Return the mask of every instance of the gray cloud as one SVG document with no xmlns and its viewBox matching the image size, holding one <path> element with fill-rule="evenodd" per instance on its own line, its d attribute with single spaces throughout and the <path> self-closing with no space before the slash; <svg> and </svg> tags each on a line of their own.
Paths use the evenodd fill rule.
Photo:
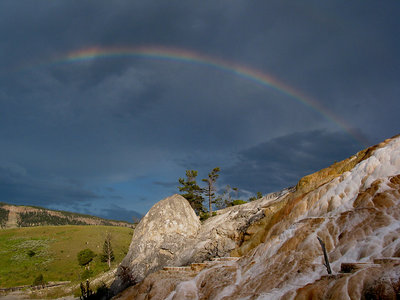
<svg viewBox="0 0 400 300">
<path fill-rule="evenodd" d="M 99 211 L 96 215 L 103 218 L 114 220 L 121 220 L 129 222 L 136 222 L 140 220 L 143 216 L 143 215 L 133 210 L 130 210 L 117 205 L 108 208 L 104 208 Z"/>
<path fill-rule="evenodd" d="M 337 161 L 343 160 L 361 150 L 358 142 L 348 135 L 340 132 L 330 132 L 319 130 L 305 132 L 295 133 L 270 140 L 240 152 L 238 156 L 237 161 L 233 166 L 226 170 L 223 180 L 233 186 L 237 186 L 243 189 L 254 192 L 260 191 L 264 193 L 274 192 L 287 187 L 295 185 L 300 178 L 306 175 L 327 167 Z"/>
<path fill-rule="evenodd" d="M 400 125 L 397 114 L 400 108 L 398 79 L 400 44 L 397 34 L 400 30 L 399 1 L 387 1 L 383 4 L 370 1 L 319 3 L 312 1 L 293 2 L 287 1 L 181 1 L 101 1 L 5 1 L 0 2 L 0 166 L 0 196 L 3 201 L 21 200 L 51 205 L 56 197 L 63 203 L 97 203 L 105 207 L 107 199 L 114 199 L 117 204 L 142 213 L 153 203 L 172 191 L 172 181 L 184 175 L 184 169 L 197 168 L 203 177 L 215 166 L 220 166 L 224 173 L 220 180 L 253 191 L 273 191 L 296 182 L 298 178 L 355 152 L 360 146 L 341 132 L 340 119 L 350 128 L 359 128 L 373 144 L 396 134 Z M 283 82 L 282 92 L 235 73 L 187 61 L 165 60 L 136 57 L 113 57 L 64 63 L 53 63 L 71 52 L 92 47 L 127 47 L 140 45 L 170 47 L 199 53 L 243 65 Z M 312 98 L 332 115 L 337 117 L 335 122 L 319 111 L 307 105 L 308 97 Z"/>
<path fill-rule="evenodd" d="M 88 202 L 98 200 L 104 198 L 104 197 L 78 184 L 60 182 L 55 179 L 51 180 L 45 180 L 36 178 L 27 173 L 25 169 L 17 165 L 3 165 L 0 168 L 0 189 L 1 201 L 6 202 L 10 202 L 19 204 L 38 205 L 47 205 L 50 203 L 55 203 L 58 205 L 70 205 L 75 204 L 83 205 Z"/>
</svg>

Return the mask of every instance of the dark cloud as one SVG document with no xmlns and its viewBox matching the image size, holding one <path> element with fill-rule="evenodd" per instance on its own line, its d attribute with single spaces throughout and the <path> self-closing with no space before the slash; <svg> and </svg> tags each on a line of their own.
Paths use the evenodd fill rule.
<svg viewBox="0 0 400 300">
<path fill-rule="evenodd" d="M 120 220 L 130 222 L 130 223 L 139 221 L 143 216 L 143 215 L 133 210 L 130 210 L 117 205 L 110 207 L 101 209 L 96 215 L 103 218 L 114 220 Z"/>
<path fill-rule="evenodd" d="M 70 205 L 75 204 L 83 205 L 91 201 L 95 201 L 104 198 L 104 197 L 84 187 L 80 184 L 69 183 L 65 182 L 60 182 L 55 179 L 51 180 L 45 180 L 32 176 L 22 167 L 16 164 L 4 163 L 6 164 L 0 164 L 0 189 L 1 201 L 6 202 L 11 202 L 19 204 L 32 205 L 47 205 L 51 203 L 54 203 L 58 205 Z"/>
<path fill-rule="evenodd" d="M 274 192 L 287 187 L 295 185 L 301 177 L 327 167 L 337 161 L 342 160 L 354 154 L 360 150 L 360 146 L 356 140 L 347 134 L 340 132 L 330 132 L 319 130 L 305 132 L 295 133 L 270 140 L 240 152 L 234 165 L 225 171 L 224 181 L 241 188 L 254 193 L 258 191 L 265 193 Z"/>
<path fill-rule="evenodd" d="M 186 1 L 79 1 L 17 1 L 5 0 L 0 2 L 0 133 L 1 180 L 0 197 L 2 201 L 23 201 L 52 206 L 56 200 L 77 210 L 92 209 L 96 206 L 106 207 L 112 199 L 116 205 L 145 213 L 152 204 L 174 191 L 173 181 L 184 175 L 185 169 L 198 169 L 201 179 L 215 166 L 221 166 L 221 179 L 251 191 L 273 191 L 294 183 L 303 175 L 330 164 L 359 149 L 360 145 L 341 132 L 344 127 L 360 129 L 372 144 L 398 133 L 399 124 L 397 113 L 400 109 L 398 77 L 400 67 L 399 2 L 349 1 L 324 2 L 306 1 L 248 1 L 208 0 L 200 2 Z M 182 60 L 113 56 L 81 61 L 60 62 L 68 53 L 93 47 L 128 47 L 132 46 L 168 47 L 195 52 L 257 70 L 266 78 L 282 80 L 281 91 L 235 72 L 207 65 Z M 83 208 L 79 203 L 97 204 Z"/>
</svg>

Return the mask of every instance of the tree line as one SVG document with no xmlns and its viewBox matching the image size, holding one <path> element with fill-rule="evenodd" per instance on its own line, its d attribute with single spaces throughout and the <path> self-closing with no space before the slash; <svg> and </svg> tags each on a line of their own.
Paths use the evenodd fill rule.
<svg viewBox="0 0 400 300">
<path fill-rule="evenodd" d="M 18 215 L 17 220 L 17 226 L 20 227 L 43 226 L 46 225 L 87 225 L 86 223 L 79 220 L 66 218 L 53 215 L 51 215 L 45 211 L 36 211 L 34 212 L 23 212 Z"/>
<path fill-rule="evenodd" d="M 198 172 L 195 170 L 186 170 L 186 178 L 179 178 L 179 184 L 178 188 L 181 193 L 180 195 L 186 198 L 196 213 L 202 220 L 213 215 L 213 207 L 220 209 L 231 206 L 247 203 L 246 201 L 239 199 L 239 189 L 236 187 L 231 187 L 226 185 L 222 193 L 217 193 L 217 189 L 216 182 L 219 176 L 220 168 L 216 166 L 208 175 L 207 177 L 201 180 L 206 185 L 202 187 L 198 185 L 197 180 Z M 248 201 L 252 201 L 261 198 L 262 196 L 261 192 L 257 192 L 257 197 L 249 197 Z M 231 197 L 233 193 L 234 197 Z"/>
<path fill-rule="evenodd" d="M 0 207 L 0 227 L 3 228 L 4 228 L 8 220 L 9 211 Z"/>
</svg>

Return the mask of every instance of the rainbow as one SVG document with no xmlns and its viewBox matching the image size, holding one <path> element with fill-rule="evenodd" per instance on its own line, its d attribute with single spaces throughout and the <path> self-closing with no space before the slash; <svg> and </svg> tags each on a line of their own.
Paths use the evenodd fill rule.
<svg viewBox="0 0 400 300">
<path fill-rule="evenodd" d="M 52 60 L 50 64 L 58 64 L 84 61 L 101 58 L 118 57 L 139 57 L 155 59 L 176 61 L 202 65 L 214 68 L 224 72 L 227 72 L 251 81 L 262 86 L 275 90 L 293 99 L 314 110 L 338 126 L 345 131 L 363 146 L 367 146 L 369 143 L 364 136 L 355 130 L 342 119 L 338 116 L 329 111 L 318 102 L 280 81 L 268 74 L 247 66 L 220 59 L 195 52 L 182 49 L 156 46 L 158 47 L 142 46 L 144 47 L 123 47 L 113 48 L 95 47 L 78 50 Z"/>
</svg>

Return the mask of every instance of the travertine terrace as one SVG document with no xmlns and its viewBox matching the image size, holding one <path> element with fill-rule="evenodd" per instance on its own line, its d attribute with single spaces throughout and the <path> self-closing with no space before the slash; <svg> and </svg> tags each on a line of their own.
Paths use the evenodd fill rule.
<svg viewBox="0 0 400 300">
<path fill-rule="evenodd" d="M 394 299 L 399 295 L 400 259 L 400 138 L 397 136 L 378 145 L 360 152 L 348 159 L 300 180 L 295 191 L 287 192 L 267 201 L 264 198 L 262 206 L 263 216 L 245 227 L 235 247 L 230 254 L 239 257 L 238 260 L 223 260 L 179 271 L 171 269 L 162 270 L 148 276 L 142 283 L 130 288 L 120 295 L 119 299 L 166 299 L 174 300 L 183 299 L 381 299 Z M 324 265 L 323 254 L 317 236 L 325 242 L 333 273 L 329 276 Z"/>
</svg>

